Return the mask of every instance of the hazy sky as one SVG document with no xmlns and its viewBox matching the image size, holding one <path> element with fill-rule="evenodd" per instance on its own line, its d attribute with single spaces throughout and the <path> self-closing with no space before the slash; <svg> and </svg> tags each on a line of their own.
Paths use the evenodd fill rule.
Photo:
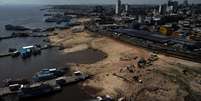
<svg viewBox="0 0 201 101">
<path fill-rule="evenodd" d="M 116 0 L 0 0 L 0 4 L 114 4 Z M 121 1 L 125 3 L 138 4 L 155 4 L 164 3 L 168 1 L 169 0 L 123 0 Z M 190 3 L 201 3 L 201 0 L 189 0 Z M 183 0 L 179 0 L 177 1 L 183 2 Z"/>
</svg>

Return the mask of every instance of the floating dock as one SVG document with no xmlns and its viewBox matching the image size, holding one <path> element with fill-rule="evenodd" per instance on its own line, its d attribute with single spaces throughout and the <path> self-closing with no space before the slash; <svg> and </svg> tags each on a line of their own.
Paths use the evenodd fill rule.
<svg viewBox="0 0 201 101">
<path fill-rule="evenodd" d="M 85 80 L 90 76 L 84 75 L 81 76 L 65 76 L 59 77 L 55 79 L 49 80 L 44 82 L 40 82 L 40 83 L 47 84 L 53 86 L 58 85 L 56 81 L 56 80 L 61 78 L 61 79 L 65 81 L 63 85 L 67 85 L 78 82 Z"/>
<path fill-rule="evenodd" d="M 42 82 L 37 82 L 30 85 L 30 86 L 33 85 L 40 84 L 38 85 L 46 84 L 50 86 L 54 89 L 55 89 L 55 92 L 59 89 L 55 88 L 59 86 L 61 87 L 66 86 L 70 84 L 75 83 L 82 81 L 83 81 L 89 78 L 91 76 L 84 74 L 77 76 L 76 75 L 70 76 L 64 76 L 60 77 L 50 80 L 49 80 Z M 18 95 L 18 94 L 20 91 L 20 89 L 16 91 L 12 91 L 8 88 L 10 87 L 3 87 L 5 88 L 0 88 L 0 99 L 2 99 L 7 96 L 15 94 L 17 97 Z M 57 80 L 61 80 L 62 79 L 64 81 L 62 85 L 58 84 Z"/>
</svg>

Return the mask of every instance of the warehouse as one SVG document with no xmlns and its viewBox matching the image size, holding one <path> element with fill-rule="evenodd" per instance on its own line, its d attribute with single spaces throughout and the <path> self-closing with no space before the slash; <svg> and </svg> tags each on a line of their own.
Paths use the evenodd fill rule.
<svg viewBox="0 0 201 101">
<path fill-rule="evenodd" d="M 113 32 L 118 33 L 121 35 L 126 34 L 127 36 L 136 37 L 138 38 L 147 40 L 159 43 L 167 43 L 171 40 L 170 39 L 168 36 L 164 36 L 154 32 L 148 32 L 139 30 L 131 29 L 115 29 L 117 30 L 113 30 Z"/>
</svg>

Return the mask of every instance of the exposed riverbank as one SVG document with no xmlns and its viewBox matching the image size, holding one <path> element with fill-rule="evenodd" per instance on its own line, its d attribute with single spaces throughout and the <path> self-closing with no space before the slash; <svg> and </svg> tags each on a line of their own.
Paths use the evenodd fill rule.
<svg viewBox="0 0 201 101">
<path fill-rule="evenodd" d="M 201 89 L 200 80 L 201 74 L 198 69 L 201 69 L 201 64 L 166 56 L 162 55 L 158 55 L 159 59 L 148 66 L 141 68 L 138 65 L 138 61 L 143 58 L 147 60 L 153 53 L 142 48 L 137 47 L 130 45 L 124 43 L 107 37 L 97 35 L 97 34 L 85 31 L 83 32 L 74 33 L 70 30 L 59 31 L 57 36 L 51 36 L 50 39 L 53 44 L 61 44 L 65 47 L 64 52 L 68 53 L 83 50 L 90 48 L 101 51 L 107 54 L 107 56 L 104 60 L 91 64 L 71 64 L 71 68 L 74 70 L 80 70 L 95 75 L 92 79 L 88 80 L 82 84 L 82 88 L 88 93 L 93 96 L 110 94 L 115 97 L 125 97 L 125 98 L 139 101 L 143 101 L 149 99 L 153 100 L 166 101 L 177 101 L 175 100 L 184 101 L 190 101 L 187 99 L 191 99 L 195 100 L 200 98 L 201 92 L 197 89 Z"/>
</svg>

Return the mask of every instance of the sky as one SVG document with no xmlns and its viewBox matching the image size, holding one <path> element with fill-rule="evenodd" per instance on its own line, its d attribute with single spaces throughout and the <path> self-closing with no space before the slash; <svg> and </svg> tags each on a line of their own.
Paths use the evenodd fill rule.
<svg viewBox="0 0 201 101">
<path fill-rule="evenodd" d="M 0 4 L 113 4 L 117 1 L 115 0 L 0 0 Z M 167 2 L 169 0 L 122 0 L 123 3 L 134 4 L 159 4 Z M 190 3 L 201 3 L 201 0 L 189 0 Z M 182 0 L 178 0 L 176 1 L 183 2 L 183 0 Z"/>
</svg>

